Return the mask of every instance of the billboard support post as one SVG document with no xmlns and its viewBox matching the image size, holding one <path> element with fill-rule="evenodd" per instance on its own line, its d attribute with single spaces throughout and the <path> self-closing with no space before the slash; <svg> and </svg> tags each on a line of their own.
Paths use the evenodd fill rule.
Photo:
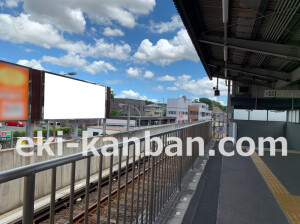
<svg viewBox="0 0 300 224">
<path fill-rule="evenodd" d="M 103 122 L 103 129 L 102 134 L 105 135 L 106 135 L 106 120 L 104 117 Z"/>
<path fill-rule="evenodd" d="M 75 139 L 78 138 L 78 120 L 74 120 L 74 137 Z"/>
<path fill-rule="evenodd" d="M 47 126 L 47 140 L 50 136 L 50 122 L 48 119 Z"/>
<path fill-rule="evenodd" d="M 11 131 L 11 148 L 15 147 L 14 146 L 14 144 L 13 137 L 14 139 L 13 135 L 13 131 Z"/>
<path fill-rule="evenodd" d="M 26 123 L 26 137 L 33 138 L 34 127 L 31 126 L 34 126 L 34 122 L 31 122 L 31 119 L 29 118 Z"/>
</svg>

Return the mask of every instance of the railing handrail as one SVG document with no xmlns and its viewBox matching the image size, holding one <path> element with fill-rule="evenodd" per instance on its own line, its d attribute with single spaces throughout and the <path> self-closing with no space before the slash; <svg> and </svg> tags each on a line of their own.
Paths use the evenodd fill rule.
<svg viewBox="0 0 300 224">
<path fill-rule="evenodd" d="M 87 155 L 84 155 L 80 152 L 73 154 L 40 162 L 19 167 L 4 171 L 0 172 L 0 184 L 20 178 L 27 176 L 33 173 L 37 173 L 57 167 L 65 165 L 85 159 L 89 157 L 94 157 L 93 151 L 87 151 Z M 204 121 L 206 122 L 201 122 L 193 124 L 167 131 L 161 132 L 156 134 L 150 135 L 150 138 L 156 137 L 167 134 L 185 129 L 191 127 L 201 124 L 205 124 L 211 121 Z M 111 144 L 108 146 L 101 146 L 94 151 L 100 152 L 105 147 L 106 150 L 112 150 L 116 145 Z M 129 141 L 127 142 L 121 142 L 118 144 L 118 148 L 122 147 L 125 143 L 131 145 L 135 143 L 135 141 Z M 143 142 L 145 139 L 145 137 L 139 137 L 139 141 Z"/>
</svg>

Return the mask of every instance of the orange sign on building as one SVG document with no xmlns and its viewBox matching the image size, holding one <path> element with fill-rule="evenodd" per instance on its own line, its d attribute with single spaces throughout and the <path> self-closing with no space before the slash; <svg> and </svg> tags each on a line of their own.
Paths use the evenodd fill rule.
<svg viewBox="0 0 300 224">
<path fill-rule="evenodd" d="M 0 121 L 19 120 L 28 120 L 28 111 L 29 89 L 29 69 L 17 66 L 2 62 L 0 62 Z"/>
</svg>

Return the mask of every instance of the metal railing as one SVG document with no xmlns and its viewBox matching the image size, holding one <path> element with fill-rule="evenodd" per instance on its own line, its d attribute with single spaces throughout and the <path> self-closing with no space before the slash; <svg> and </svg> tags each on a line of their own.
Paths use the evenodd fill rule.
<svg viewBox="0 0 300 224">
<path fill-rule="evenodd" d="M 202 137 L 206 143 L 211 137 L 211 122 L 204 122 L 206 123 L 195 124 L 181 128 L 168 131 L 153 135 L 150 138 L 157 137 L 161 139 L 163 143 L 163 152 L 158 156 L 144 156 L 145 142 L 145 137 L 139 138 L 140 142 L 141 154 L 136 156 L 135 144 L 132 140 L 128 143 L 131 157 L 122 157 L 124 142 L 117 144 L 120 152 L 114 165 L 114 156 L 110 155 L 107 159 L 109 166 L 108 182 L 106 186 L 103 185 L 102 177 L 104 160 L 105 156 L 101 153 L 103 147 L 96 149 L 100 153 L 99 160 L 98 172 L 97 201 L 91 210 L 89 199 L 91 182 L 90 181 L 91 159 L 94 155 L 90 150 L 85 157 L 82 153 L 74 154 L 17 168 L 10 170 L 0 172 L 0 184 L 24 177 L 23 212 L 22 223 L 27 224 L 32 224 L 34 220 L 34 214 L 35 186 L 36 174 L 43 171 L 51 170 L 51 184 L 50 207 L 49 223 L 55 223 L 56 199 L 56 172 L 58 167 L 69 164 L 71 164 L 70 177 L 69 215 L 68 215 L 69 223 L 73 223 L 79 216 L 74 217 L 73 212 L 75 197 L 75 181 L 76 163 L 82 160 L 86 160 L 86 180 L 84 210 L 82 214 L 84 223 L 88 223 L 91 215 L 95 216 L 98 223 L 102 223 L 104 218 L 108 224 L 113 218 L 117 223 L 121 222 L 140 223 L 153 223 L 170 198 L 176 191 L 181 190 L 181 182 L 183 177 L 192 167 L 199 154 L 199 148 L 197 143 L 193 143 L 192 148 L 193 152 L 192 156 L 186 156 L 187 137 Z M 178 137 L 182 139 L 183 144 L 182 146 L 183 156 L 167 156 L 166 151 L 167 146 L 175 143 L 166 141 L 168 137 Z M 157 147 L 156 142 L 151 142 L 151 151 L 155 151 Z M 117 165 L 117 176 L 112 168 Z M 104 195 L 103 187 L 108 193 Z M 105 201 L 106 207 L 100 205 Z M 175 152 L 175 147 L 170 151 Z M 122 175 L 121 169 L 125 170 Z M 114 150 L 110 148 L 106 151 Z M 122 168 L 121 164 L 125 164 Z"/>
</svg>

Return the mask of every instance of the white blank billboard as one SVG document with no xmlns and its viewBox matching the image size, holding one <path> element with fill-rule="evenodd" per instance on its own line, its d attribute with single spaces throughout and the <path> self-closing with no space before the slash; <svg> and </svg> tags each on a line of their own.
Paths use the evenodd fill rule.
<svg viewBox="0 0 300 224">
<path fill-rule="evenodd" d="M 44 119 L 48 120 L 63 119 L 84 119 L 101 118 L 105 118 L 105 101 L 106 87 L 97 85 L 73 79 L 47 73 L 45 73 L 44 103 Z"/>
</svg>

